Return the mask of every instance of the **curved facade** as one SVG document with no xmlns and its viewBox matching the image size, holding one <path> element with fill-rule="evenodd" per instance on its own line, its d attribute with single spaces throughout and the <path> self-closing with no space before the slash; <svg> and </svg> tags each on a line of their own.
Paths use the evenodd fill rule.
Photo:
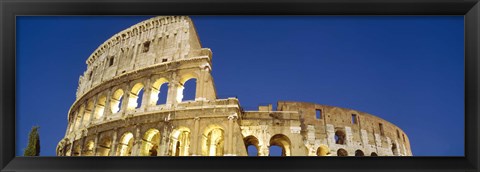
<svg viewBox="0 0 480 172">
<path fill-rule="evenodd" d="M 185 16 L 154 17 L 137 24 L 113 36 L 97 48 L 87 60 L 87 69 L 80 78 L 75 100 L 68 113 L 68 125 L 65 137 L 58 143 L 56 153 L 60 156 L 247 156 L 247 149 L 256 150 L 258 156 L 269 156 L 269 147 L 276 146 L 281 148 L 283 156 L 412 156 L 408 136 L 398 127 L 382 119 L 366 113 L 348 109 L 310 103 L 280 101 L 277 106 L 277 110 L 273 110 L 271 105 L 259 107 L 259 111 L 243 111 L 237 98 L 217 99 L 215 87 L 211 74 L 212 68 L 212 52 L 207 48 L 202 48 L 191 19 Z M 190 100 L 184 100 L 184 92 L 189 89 L 195 91 L 195 96 Z M 194 83 L 195 86 L 187 87 L 187 82 Z"/>
</svg>

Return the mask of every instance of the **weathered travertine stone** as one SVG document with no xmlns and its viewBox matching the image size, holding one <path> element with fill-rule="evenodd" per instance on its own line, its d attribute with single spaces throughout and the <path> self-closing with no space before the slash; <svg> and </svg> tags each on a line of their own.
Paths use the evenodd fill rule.
<svg viewBox="0 0 480 172">
<path fill-rule="evenodd" d="M 276 111 L 272 109 L 272 105 L 260 106 L 258 111 L 243 111 L 237 98 L 217 99 L 216 92 L 211 72 L 212 51 L 202 47 L 191 19 L 185 16 L 170 16 L 166 17 L 156 17 L 137 24 L 113 36 L 97 48 L 87 60 L 87 69 L 79 79 L 77 98 L 68 112 L 68 125 L 65 136 L 57 145 L 57 156 L 247 156 L 247 146 L 253 145 L 257 148 L 259 156 L 268 156 L 271 145 L 283 148 L 282 155 L 289 156 L 328 156 L 345 155 L 369 156 L 373 155 L 386 156 L 412 156 L 408 136 L 399 128 L 384 120 L 369 114 L 349 109 L 311 103 L 282 101 L 278 102 Z M 195 100 L 183 100 L 184 89 L 195 89 Z M 192 79 L 196 81 L 196 88 L 185 88 L 183 84 Z M 158 103 L 159 96 L 166 95 L 166 101 Z M 169 89 L 161 93 L 162 86 Z"/>
</svg>

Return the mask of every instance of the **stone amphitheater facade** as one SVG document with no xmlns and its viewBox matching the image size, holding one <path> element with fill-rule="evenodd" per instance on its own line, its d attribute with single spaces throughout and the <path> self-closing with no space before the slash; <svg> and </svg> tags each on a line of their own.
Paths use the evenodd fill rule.
<svg viewBox="0 0 480 172">
<path fill-rule="evenodd" d="M 270 146 L 281 147 L 283 156 L 412 156 L 408 137 L 400 128 L 389 122 L 370 114 L 350 109 L 311 103 L 283 101 L 278 102 L 277 109 L 273 110 L 271 105 L 259 106 L 258 111 L 244 111 L 236 98 L 219 99 L 216 95 L 216 91 L 212 74 L 212 53 L 210 49 L 202 48 L 191 18 L 184 16 L 163 16 L 152 18 L 137 24 L 113 36 L 97 48 L 86 61 L 88 68 L 80 78 L 75 100 L 68 113 L 68 125 L 65 136 L 57 145 L 56 152 L 57 156 L 247 156 L 247 148 L 254 145 L 260 156 L 268 156 Z M 196 81 L 194 100 L 183 100 L 184 84 L 190 80 Z M 158 100 L 160 95 L 166 96 L 166 101 L 160 104 Z M 162 86 L 167 87 L 168 92 L 160 92 Z"/>
</svg>

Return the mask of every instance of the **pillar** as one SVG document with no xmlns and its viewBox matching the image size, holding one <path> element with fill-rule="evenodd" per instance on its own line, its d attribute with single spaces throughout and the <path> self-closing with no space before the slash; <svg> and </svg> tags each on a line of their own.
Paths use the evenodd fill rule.
<svg viewBox="0 0 480 172">
<path fill-rule="evenodd" d="M 132 156 L 139 156 L 140 154 L 140 149 L 142 142 L 142 140 L 140 134 L 140 129 L 137 125 L 136 132 L 133 139 L 134 139 L 134 144 L 132 148 Z"/>
<path fill-rule="evenodd" d="M 199 122 L 200 118 L 199 117 L 195 117 L 194 120 L 194 130 L 192 131 L 192 135 L 193 139 L 191 143 L 192 145 L 192 154 L 193 156 L 197 156 L 201 155 L 201 153 L 199 149 L 199 145 L 202 143 L 199 143 L 199 136 L 200 138 L 199 129 Z"/>
<path fill-rule="evenodd" d="M 158 152 L 160 156 L 165 156 L 167 155 L 168 141 L 168 133 L 167 135 L 168 131 L 166 126 L 165 126 L 162 133 L 161 132 L 162 136 L 162 139 L 159 146 L 159 152 Z"/>
<path fill-rule="evenodd" d="M 150 95 L 152 90 L 151 81 L 150 79 L 146 79 L 144 83 L 144 92 L 142 98 L 142 103 L 140 107 L 140 109 L 144 110 L 145 112 L 147 108 L 150 104 L 149 101 L 150 103 Z"/>
<path fill-rule="evenodd" d="M 223 154 L 229 155 L 233 155 L 233 131 L 234 133 L 233 126 L 234 119 L 235 121 L 238 116 L 237 117 L 237 113 L 235 113 L 233 114 L 228 116 L 228 126 L 227 141 L 225 143 L 227 148 L 225 153 Z"/>
<path fill-rule="evenodd" d="M 117 129 L 115 129 L 113 135 L 112 140 L 112 144 L 109 154 L 111 156 L 116 156 L 117 152 L 116 154 L 117 151 L 116 151 L 118 143 L 117 142 Z"/>
<path fill-rule="evenodd" d="M 197 77 L 195 100 L 204 100 L 206 99 L 205 95 L 206 79 L 206 75 L 208 75 L 208 67 L 204 67 L 204 65 L 203 65 L 201 66 L 200 67 L 200 74 L 198 78 Z"/>
<path fill-rule="evenodd" d="M 122 116 L 125 116 L 127 113 L 127 108 L 129 100 L 130 92 L 131 92 L 130 90 L 130 86 L 128 85 L 123 88 L 124 93 L 123 95 L 122 102 L 120 111 L 117 113 L 123 113 Z"/>
<path fill-rule="evenodd" d="M 99 136 L 100 135 L 96 134 L 94 140 L 94 147 L 92 151 L 93 151 L 92 154 L 92 156 L 99 156 L 95 153 L 97 153 L 98 145 L 98 140 Z"/>
<path fill-rule="evenodd" d="M 170 81 L 168 84 L 168 90 L 167 103 L 165 103 L 171 105 L 175 105 L 179 102 L 177 97 L 179 92 L 179 88 L 181 89 L 183 87 L 178 81 Z M 182 91 L 183 94 L 183 88 L 181 91 Z"/>
<path fill-rule="evenodd" d="M 107 92 L 106 100 L 105 105 L 103 119 L 103 121 L 106 121 L 108 116 L 110 116 L 112 114 L 111 109 L 111 103 L 112 95 L 112 91 L 110 88 Z"/>
<path fill-rule="evenodd" d="M 77 113 L 75 128 L 75 130 L 77 130 L 81 128 L 83 120 L 83 118 L 85 110 L 85 104 L 82 104 L 78 112 Z M 79 120 L 78 122 L 76 121 Z"/>
</svg>

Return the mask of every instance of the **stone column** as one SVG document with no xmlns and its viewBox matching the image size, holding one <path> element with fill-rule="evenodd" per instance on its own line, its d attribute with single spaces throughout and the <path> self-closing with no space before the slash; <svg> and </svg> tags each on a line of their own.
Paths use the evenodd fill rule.
<svg viewBox="0 0 480 172">
<path fill-rule="evenodd" d="M 266 143 L 260 146 L 259 144 L 258 156 L 269 156 L 269 149 L 267 144 Z"/>
<path fill-rule="evenodd" d="M 99 134 L 98 133 L 95 135 L 94 142 L 94 147 L 92 151 L 93 151 L 92 154 L 92 156 L 99 156 L 95 153 L 97 153 L 98 145 Z"/>
<path fill-rule="evenodd" d="M 142 103 L 140 107 L 143 111 L 147 111 L 146 110 L 148 106 L 149 108 L 150 96 L 152 90 L 151 81 L 150 79 L 146 79 L 145 81 L 144 88 L 143 87 L 144 91 L 142 98 Z"/>
<path fill-rule="evenodd" d="M 79 148 L 79 155 L 77 156 L 82 156 L 84 144 L 85 144 L 85 139 L 86 141 L 84 134 L 82 130 L 81 138 L 82 137 L 78 142 L 80 150 Z"/>
<path fill-rule="evenodd" d="M 199 66 L 200 70 L 200 74 L 198 78 L 197 77 L 195 100 L 201 100 L 201 99 L 205 100 L 205 98 L 206 98 L 204 94 L 206 82 L 206 76 L 208 73 L 208 67 L 207 69 L 204 65 L 200 65 L 202 66 Z"/>
<path fill-rule="evenodd" d="M 126 116 L 127 112 L 127 110 L 130 94 L 131 90 L 130 92 L 130 86 L 128 85 L 123 88 L 124 92 L 122 100 L 121 104 L 122 103 L 120 111 L 117 113 L 124 113 L 120 116 Z"/>
<path fill-rule="evenodd" d="M 78 110 L 74 112 L 72 119 L 70 122 L 68 130 L 66 134 L 67 135 L 72 132 L 75 128 L 75 124 L 77 119 Z"/>
<path fill-rule="evenodd" d="M 181 93 L 183 93 L 183 91 L 182 87 L 183 87 L 179 82 L 174 80 L 175 81 L 170 81 L 168 84 L 168 88 L 167 105 L 177 105 L 175 104 L 179 103 L 177 96 L 178 96 L 179 92 L 179 89 L 181 89 L 180 91 L 182 91 Z"/>
<path fill-rule="evenodd" d="M 199 151 L 199 144 L 200 146 L 199 140 L 198 142 L 200 136 L 199 133 L 199 122 L 200 118 L 199 117 L 195 117 L 194 120 L 194 129 L 192 135 L 193 139 L 191 143 L 193 148 L 192 153 L 193 156 L 198 156 L 202 154 Z"/>
<path fill-rule="evenodd" d="M 83 119 L 85 115 L 86 109 L 86 105 L 84 104 L 82 105 L 83 109 L 83 112 L 79 112 L 78 116 L 79 115 L 81 115 L 80 117 L 80 121 L 78 125 L 77 127 L 76 125 L 76 128 L 77 130 L 81 128 L 82 128 L 83 124 Z"/>
<path fill-rule="evenodd" d="M 182 132 L 181 134 L 182 138 L 181 143 L 182 144 L 181 147 L 181 152 L 180 156 L 187 156 L 191 155 L 189 153 L 190 144 L 189 146 L 189 139 L 190 137 L 189 132 Z"/>
<path fill-rule="evenodd" d="M 159 146 L 159 151 L 160 149 L 159 154 L 160 156 L 164 156 L 167 155 L 168 141 L 168 133 L 167 135 L 168 131 L 166 126 L 165 126 L 162 133 L 161 132 L 162 136 L 162 139 Z"/>
<path fill-rule="evenodd" d="M 142 47 L 142 43 L 138 44 L 136 42 L 133 48 L 133 53 L 132 62 L 130 68 L 131 66 L 131 70 L 134 70 L 135 69 L 136 59 L 138 52 L 139 47 Z M 138 39 L 138 37 L 140 35 L 136 35 Z"/>
<path fill-rule="evenodd" d="M 109 154 L 111 156 L 116 156 L 117 152 L 116 154 L 117 151 L 116 151 L 118 143 L 117 142 L 117 129 L 114 129 L 114 131 L 112 139 L 112 143 L 111 148 Z"/>
<path fill-rule="evenodd" d="M 139 156 L 140 154 L 140 149 L 142 142 L 142 140 L 140 134 L 140 129 L 137 125 L 136 130 L 136 132 L 134 138 L 134 144 L 132 148 L 132 156 Z"/>
<path fill-rule="evenodd" d="M 112 91 L 110 88 L 107 92 L 107 94 L 106 98 L 104 111 L 103 120 L 106 121 L 108 116 L 110 116 L 112 114 L 111 109 L 111 103 Z"/>
<path fill-rule="evenodd" d="M 226 142 L 227 148 L 226 152 L 223 154 L 229 155 L 229 156 L 233 154 L 233 131 L 234 133 L 233 126 L 234 119 L 235 121 L 238 116 L 237 113 L 233 113 L 233 114 L 228 116 L 228 131 L 227 135 L 228 141 Z"/>
<path fill-rule="evenodd" d="M 98 100 L 98 96 L 94 96 L 92 101 L 93 105 L 93 106 L 90 113 L 90 117 L 89 121 L 84 125 L 87 126 L 91 124 L 95 121 L 97 120 L 95 116 L 97 115 L 96 110 L 98 107 L 97 108 L 98 103 L 97 105 Z M 87 108 L 85 108 L 86 113 L 87 112 Z M 88 106 L 88 102 L 87 100 L 87 105 L 85 106 Z"/>
</svg>

